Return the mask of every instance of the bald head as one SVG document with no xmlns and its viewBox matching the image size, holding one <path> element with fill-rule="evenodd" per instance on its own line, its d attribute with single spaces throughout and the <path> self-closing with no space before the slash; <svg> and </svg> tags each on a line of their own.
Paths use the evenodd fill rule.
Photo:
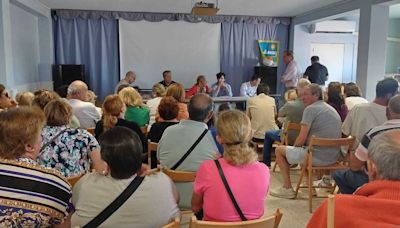
<svg viewBox="0 0 400 228">
<path fill-rule="evenodd" d="M 213 105 L 213 101 L 212 101 L 211 97 L 206 94 L 202 93 L 198 93 L 191 98 L 189 103 L 188 106 L 189 118 L 192 120 L 201 122 L 205 122 L 210 118 L 212 113 L 211 113 Z"/>
<path fill-rule="evenodd" d="M 69 85 L 67 92 L 69 98 L 74 99 L 78 99 L 84 101 L 86 101 L 86 96 L 88 89 L 88 88 L 85 82 L 78 80 L 74 81 Z"/>
<path fill-rule="evenodd" d="M 134 82 L 135 82 L 136 78 L 136 74 L 132 71 L 128 71 L 125 76 L 125 80 L 130 84 Z"/>
<path fill-rule="evenodd" d="M 387 109 L 387 115 L 388 119 L 400 119 L 400 95 L 395 95 L 397 96 L 393 96 L 389 101 Z"/>
</svg>

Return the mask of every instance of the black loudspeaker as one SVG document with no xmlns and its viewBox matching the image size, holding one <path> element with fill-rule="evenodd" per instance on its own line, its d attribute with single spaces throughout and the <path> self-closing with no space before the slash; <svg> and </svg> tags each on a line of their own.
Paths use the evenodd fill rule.
<svg viewBox="0 0 400 228">
<path fill-rule="evenodd" d="M 261 77 L 261 83 L 264 83 L 268 85 L 270 89 L 270 94 L 276 94 L 277 92 L 277 67 L 260 66 L 256 66 L 254 69 L 254 73 L 259 76 Z"/>
<path fill-rule="evenodd" d="M 64 85 L 68 85 L 72 82 L 76 80 L 80 80 L 86 82 L 85 77 L 85 69 L 84 65 L 70 65 L 63 64 L 59 65 L 53 65 L 53 78 L 54 88 L 55 90 L 61 86 Z"/>
</svg>

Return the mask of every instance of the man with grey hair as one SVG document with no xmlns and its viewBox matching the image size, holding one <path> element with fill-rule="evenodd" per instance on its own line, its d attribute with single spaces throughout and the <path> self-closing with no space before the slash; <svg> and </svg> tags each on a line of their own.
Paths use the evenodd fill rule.
<svg viewBox="0 0 400 228">
<path fill-rule="evenodd" d="M 311 84 L 308 79 L 303 78 L 299 80 L 296 89 L 297 96 L 296 100 L 287 102 L 286 104 L 282 106 L 278 113 L 278 117 L 282 117 L 286 119 L 283 128 L 284 128 L 287 123 L 295 123 L 299 124 L 301 121 L 304 109 L 304 104 L 301 99 L 305 87 Z M 281 130 L 274 130 L 270 131 L 266 131 L 265 134 L 263 152 L 263 161 L 269 168 L 271 165 L 271 154 L 272 146 L 274 141 L 281 141 Z M 288 145 L 293 145 L 294 141 L 298 134 L 298 131 L 292 131 L 288 133 L 289 142 Z"/>
<path fill-rule="evenodd" d="M 400 221 L 399 211 L 400 211 L 400 151 L 400 129 L 385 131 L 373 138 L 368 148 L 368 159 L 367 163 L 369 182 L 357 189 L 353 195 L 344 195 L 340 194 L 335 196 L 335 227 L 399 227 Z M 306 227 L 326 227 L 327 221 L 327 202 L 326 201 L 316 210 Z M 348 216 L 350 212 L 352 216 Z"/>
<path fill-rule="evenodd" d="M 283 184 L 280 188 L 274 189 L 269 193 L 273 196 L 283 198 L 295 198 L 295 192 L 292 187 L 291 179 L 290 178 L 289 165 L 294 164 L 302 164 L 307 153 L 307 149 L 306 147 L 313 135 L 324 138 L 341 138 L 341 133 L 340 129 L 341 125 L 341 120 L 339 115 L 334 108 L 333 108 L 322 100 L 322 91 L 318 84 L 312 84 L 305 87 L 301 98 L 306 108 L 305 108 L 302 116 L 300 132 L 293 146 L 278 146 L 276 149 L 276 161 L 280 168 L 283 179 Z M 324 166 L 332 164 L 336 162 L 340 155 L 339 149 L 333 148 L 313 148 L 313 165 L 318 166 Z"/>
<path fill-rule="evenodd" d="M 205 160 L 211 160 L 216 158 L 218 149 L 217 150 L 216 144 L 211 134 L 208 130 L 207 122 L 212 118 L 213 112 L 212 110 L 213 104 L 211 97 L 203 93 L 198 93 L 191 98 L 188 106 L 189 120 L 181 120 L 180 123 L 169 127 L 165 130 L 158 144 L 157 156 L 161 166 L 183 171 L 197 171 L 200 164 Z M 193 190 L 193 183 L 177 183 L 176 186 L 181 195 L 181 199 L 179 204 L 181 208 L 191 209 L 191 197 Z"/>
<path fill-rule="evenodd" d="M 368 131 L 363 137 L 353 156 L 350 157 L 350 170 L 341 170 L 334 173 L 333 177 L 340 190 L 341 194 L 351 194 L 359 187 L 364 184 L 368 182 L 368 176 L 366 170 L 365 171 L 367 161 L 369 156 L 369 146 L 370 142 L 374 137 L 383 132 L 394 129 L 400 129 L 400 95 L 396 95 L 390 99 L 386 111 L 386 115 L 388 119 L 384 124 L 373 128 Z"/>
<path fill-rule="evenodd" d="M 286 64 L 286 68 L 284 72 L 281 77 L 281 82 L 285 85 L 286 91 L 290 89 L 294 89 L 295 88 L 297 84 L 297 80 L 301 77 L 301 71 L 299 66 L 295 60 L 294 61 L 294 56 L 293 51 L 286 50 L 283 54 L 283 60 Z"/>
<path fill-rule="evenodd" d="M 134 83 L 136 79 L 136 75 L 135 72 L 131 71 L 128 71 L 125 76 L 124 79 L 120 80 L 116 86 L 115 89 L 115 94 L 119 93 L 118 92 L 119 87 L 122 86 L 126 85 L 127 86 L 131 86 L 133 82 Z"/>
<path fill-rule="evenodd" d="M 101 116 L 96 107 L 93 103 L 86 101 L 87 97 L 88 87 L 83 81 L 77 80 L 70 84 L 67 91 L 68 95 L 67 95 L 69 103 L 72 107 L 73 113 L 78 119 L 80 123 L 80 127 L 86 129 L 91 128 L 95 128 L 96 122 L 100 120 Z"/>
</svg>

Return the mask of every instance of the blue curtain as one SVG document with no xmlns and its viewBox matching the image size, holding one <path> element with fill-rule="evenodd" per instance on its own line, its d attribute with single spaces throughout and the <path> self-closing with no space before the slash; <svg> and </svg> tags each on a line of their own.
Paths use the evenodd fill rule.
<svg viewBox="0 0 400 228">
<path fill-rule="evenodd" d="M 280 23 L 276 24 L 272 23 L 268 24 L 231 23 L 222 23 L 221 36 L 221 71 L 225 73 L 227 77 L 227 82 L 231 84 L 235 96 L 239 95 L 240 85 L 244 82 L 249 80 L 254 73 L 254 68 L 259 62 L 259 50 L 257 41 L 258 39 L 267 40 L 276 40 L 280 41 L 280 59 L 278 69 L 278 83 L 277 87 L 278 93 L 281 93 L 283 87 L 280 82 L 280 76 L 285 68 L 282 58 L 282 52 L 288 48 L 288 31 L 289 25 Z"/>
<path fill-rule="evenodd" d="M 99 99 L 103 99 L 105 96 L 114 92 L 114 86 L 119 82 L 119 59 L 118 20 L 114 19 L 106 19 L 102 18 L 94 19 L 82 19 L 80 18 L 66 19 L 53 15 L 55 48 L 55 60 L 56 64 L 85 64 L 85 69 L 86 81 L 90 89 L 98 95 Z"/>
</svg>

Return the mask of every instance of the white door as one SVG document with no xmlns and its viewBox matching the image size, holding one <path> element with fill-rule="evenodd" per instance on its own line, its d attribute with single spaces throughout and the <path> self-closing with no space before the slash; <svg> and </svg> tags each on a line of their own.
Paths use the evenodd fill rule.
<svg viewBox="0 0 400 228">
<path fill-rule="evenodd" d="M 342 82 L 343 77 L 344 59 L 344 44 L 337 44 L 317 43 L 312 43 L 310 47 L 311 48 L 310 52 L 310 56 L 318 56 L 321 64 L 327 67 L 329 75 L 326 85 L 328 85 L 330 81 L 335 81 Z"/>
</svg>

